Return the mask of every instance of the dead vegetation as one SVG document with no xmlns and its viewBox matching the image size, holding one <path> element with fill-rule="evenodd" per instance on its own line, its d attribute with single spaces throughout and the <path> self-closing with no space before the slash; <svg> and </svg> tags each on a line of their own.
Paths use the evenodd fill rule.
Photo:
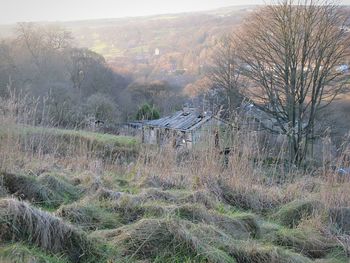
<svg viewBox="0 0 350 263">
<path fill-rule="evenodd" d="M 65 136 L 57 136 L 50 149 L 40 149 L 40 134 L 36 132 L 34 145 L 31 141 L 29 132 L 27 143 L 22 138 L 15 140 L 16 132 L 10 139 L 7 132 L 0 143 L 0 185 L 0 262 L 53 262 L 57 263 L 78 262 L 156 262 L 194 262 L 281 263 L 335 262 L 344 263 L 349 261 L 349 181 L 336 181 L 329 171 L 318 171 L 311 176 L 299 171 L 286 171 L 281 161 L 272 163 L 262 150 L 257 148 L 257 138 L 242 131 L 235 135 L 235 146 L 225 162 L 218 152 L 211 148 L 194 149 L 184 154 L 168 148 L 157 149 L 141 148 L 137 159 L 130 163 L 127 157 L 121 158 L 114 162 L 102 156 L 87 154 L 85 142 L 78 148 L 80 142 L 70 141 Z M 60 155 L 50 151 L 60 139 L 67 139 L 61 144 L 73 151 Z"/>
<path fill-rule="evenodd" d="M 3 242 L 11 242 L 15 241 L 22 242 L 27 242 L 53 254 L 62 254 L 70 260 L 74 262 L 94 262 L 95 259 L 102 256 L 101 251 L 98 250 L 96 244 L 89 240 L 87 236 L 64 222 L 60 219 L 46 212 L 41 211 L 24 202 L 20 202 L 14 199 L 1 199 L 0 206 L 0 215 L 1 221 L 0 230 L 0 240 Z"/>
<path fill-rule="evenodd" d="M 337 247 L 337 243 L 329 238 L 326 237 L 314 230 L 306 229 L 282 229 L 277 232 L 275 237 L 273 243 L 277 245 L 281 245 L 285 247 L 290 248 L 297 252 L 301 253 L 309 257 L 314 258 L 320 258 L 324 257 L 329 253 L 335 248 Z"/>
<path fill-rule="evenodd" d="M 33 247 L 29 246 L 19 243 L 13 243 L 15 244 L 4 245 L 0 245 L 0 262 L 5 263 L 68 263 L 68 260 L 62 259 L 64 258 L 58 256 L 48 255 L 43 250 Z"/>
<path fill-rule="evenodd" d="M 52 191 L 46 186 L 38 182 L 37 178 L 30 176 L 19 175 L 10 173 L 1 173 L 1 177 L 3 182 L 3 184 L 7 191 L 11 194 L 22 200 L 27 200 L 40 205 L 53 206 L 57 207 L 57 206 L 64 201 L 60 197 L 56 192 Z"/>
<path fill-rule="evenodd" d="M 7 192 L 5 188 L 1 185 L 0 186 L 0 198 L 3 197 L 7 196 L 8 193 Z"/>
<path fill-rule="evenodd" d="M 103 238 L 116 245 L 122 247 L 125 254 L 130 259 L 134 257 L 141 259 L 154 258 L 158 255 L 165 252 L 170 253 L 178 251 L 179 247 L 184 250 L 197 255 L 197 259 L 203 259 L 212 262 L 286 262 L 312 262 L 306 258 L 277 247 L 265 246 L 252 241 L 248 243 L 234 240 L 231 236 L 213 226 L 202 224 L 194 224 L 187 221 L 180 220 L 156 219 L 143 219 L 132 225 L 126 226 L 115 230 L 96 233 L 98 237 Z"/>
<path fill-rule="evenodd" d="M 57 217 L 14 199 L 1 199 L 0 207 L 1 229 L 1 241 L 7 243 L 19 242 L 34 245 L 43 251 L 39 256 L 49 257 L 54 262 L 56 255 L 65 255 L 57 262 L 106 262 L 107 258 L 113 262 L 135 262 L 140 259 L 155 262 L 183 262 L 189 259 L 193 262 L 257 262 L 312 262 L 314 258 L 325 259 L 337 249 L 342 259 L 346 258 L 346 254 L 337 240 L 319 232 L 314 228 L 309 228 L 307 232 L 299 229 L 299 224 L 312 216 L 319 203 L 314 201 L 295 201 L 286 205 L 266 206 L 266 210 L 255 210 L 250 207 L 249 211 L 261 211 L 259 215 L 242 212 L 242 206 L 235 205 L 207 190 L 199 190 L 191 191 L 187 189 L 164 190 L 157 188 L 147 188 L 133 193 L 132 188 L 121 191 L 120 186 L 110 189 L 101 182 L 93 193 L 89 184 L 82 188 L 77 188 L 68 180 L 59 176 L 43 174 L 34 180 L 42 185 L 46 185 L 47 189 L 66 192 L 69 197 L 66 205 L 62 203 L 55 213 Z M 103 254 L 106 258 L 100 257 L 102 243 L 108 246 L 107 251 Z M 251 191 L 245 197 L 242 191 L 242 198 L 251 199 Z M 131 183 L 122 183 L 123 187 L 133 187 Z M 276 219 L 279 224 L 269 222 L 269 218 Z M 9 249 L 0 256 L 9 255 Z M 29 253 L 29 258 L 37 258 Z M 73 190 L 79 190 L 75 196 Z M 93 241 L 96 237 L 100 242 Z M 65 222 L 71 222 L 75 227 Z M 40 205 L 34 201 L 33 205 Z M 285 220 L 295 218 L 289 222 Z"/>
<path fill-rule="evenodd" d="M 0 173 L 0 177 L 3 183 L 3 188 L 10 194 L 22 200 L 27 200 L 31 202 L 41 206 L 52 207 L 57 207 L 61 204 L 69 200 L 74 200 L 78 199 L 81 193 L 80 189 L 59 178 L 55 176 L 49 175 L 43 175 L 39 177 L 21 175 L 10 173 L 2 172 L 4 173 Z"/>
<path fill-rule="evenodd" d="M 57 210 L 56 215 L 76 225 L 76 226 L 86 230 L 93 230 L 113 228 L 120 226 L 120 221 L 117 215 L 112 213 L 101 207 L 97 204 L 86 202 L 84 199 L 82 202 L 78 202 L 67 205 L 62 206 Z"/>
<path fill-rule="evenodd" d="M 277 213 L 275 215 L 276 219 L 283 225 L 289 227 L 294 227 L 298 226 L 298 225 L 303 218 L 311 217 L 314 213 L 318 213 L 325 209 L 324 208 L 324 207 L 320 201 L 314 200 L 295 200 L 281 207 Z"/>
<path fill-rule="evenodd" d="M 244 210 L 250 210 L 255 212 L 262 213 L 273 210 L 277 207 L 282 203 L 281 199 L 278 194 L 279 193 L 273 192 L 265 191 L 261 189 L 252 187 L 240 186 L 239 185 L 233 188 L 221 182 L 220 185 L 221 189 L 222 197 L 224 201 L 233 206 L 240 208 Z"/>
</svg>

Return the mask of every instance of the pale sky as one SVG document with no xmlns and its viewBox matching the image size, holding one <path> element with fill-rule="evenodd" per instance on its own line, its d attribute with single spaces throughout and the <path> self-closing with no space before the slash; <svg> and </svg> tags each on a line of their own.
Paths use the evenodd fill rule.
<svg viewBox="0 0 350 263">
<path fill-rule="evenodd" d="M 205 10 L 234 5 L 264 4 L 270 0 L 0 0 L 0 24 L 5 24 L 23 21 L 57 21 L 78 20 L 108 18 L 114 18 L 132 16 L 143 16 L 147 15 L 171 13 L 187 12 Z M 350 0 L 338 1 L 344 4 L 350 4 Z"/>
</svg>

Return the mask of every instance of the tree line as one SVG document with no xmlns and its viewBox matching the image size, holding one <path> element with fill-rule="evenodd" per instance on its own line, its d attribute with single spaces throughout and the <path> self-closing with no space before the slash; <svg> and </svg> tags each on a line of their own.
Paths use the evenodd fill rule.
<svg viewBox="0 0 350 263">
<path fill-rule="evenodd" d="M 179 88 L 171 85 L 164 81 L 157 81 L 146 79 L 137 79 L 132 74 L 120 73 L 110 67 L 106 62 L 103 56 L 86 48 L 78 48 L 74 45 L 75 41 L 71 33 L 63 27 L 52 25 L 45 25 L 30 23 L 20 23 L 16 25 L 14 37 L 0 40 L 0 98 L 7 98 L 13 90 L 24 92 L 27 99 L 35 100 L 37 113 L 35 118 L 35 124 L 65 127 L 84 127 L 90 120 L 98 120 L 110 125 L 113 125 L 140 117 L 137 112 L 146 102 L 163 113 L 167 113 L 180 104 L 181 97 L 178 93 Z"/>
</svg>

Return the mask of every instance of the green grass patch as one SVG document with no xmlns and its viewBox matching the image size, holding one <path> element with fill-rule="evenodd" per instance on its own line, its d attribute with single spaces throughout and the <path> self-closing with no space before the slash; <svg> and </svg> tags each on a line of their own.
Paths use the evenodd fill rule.
<svg viewBox="0 0 350 263">
<path fill-rule="evenodd" d="M 322 209 L 322 205 L 319 201 L 315 200 L 296 200 L 294 201 L 289 203 L 281 207 L 278 212 L 274 215 L 274 218 L 276 218 L 278 222 L 285 226 L 290 227 L 296 227 L 300 222 L 303 218 L 305 218 L 310 217 L 313 213 L 318 211 Z"/>
<path fill-rule="evenodd" d="M 126 158 L 134 156 L 137 154 L 139 143 L 134 137 L 122 136 L 117 136 L 109 134 L 105 134 L 78 130 L 74 130 L 51 128 L 38 127 L 25 125 L 14 125 L 10 127 L 5 127 L 0 125 L 0 138 L 3 137 L 18 139 L 15 141 L 21 145 L 21 149 L 25 151 L 38 152 L 45 154 L 54 154 L 57 156 L 68 156 L 85 155 L 92 156 L 114 161 L 117 158 L 122 157 Z"/>
<path fill-rule="evenodd" d="M 65 259 L 61 256 L 54 256 L 46 254 L 44 251 L 38 248 L 29 246 L 21 243 L 14 243 L 0 246 L 0 262 L 5 263 L 29 263 L 33 262 L 38 263 L 68 263 L 69 261 Z"/>
<path fill-rule="evenodd" d="M 327 238 L 316 231 L 311 229 L 304 229 L 281 229 L 275 233 L 274 237 L 272 240 L 273 243 L 288 248 L 312 258 L 323 258 L 335 248 L 338 246 L 333 240 Z"/>
</svg>

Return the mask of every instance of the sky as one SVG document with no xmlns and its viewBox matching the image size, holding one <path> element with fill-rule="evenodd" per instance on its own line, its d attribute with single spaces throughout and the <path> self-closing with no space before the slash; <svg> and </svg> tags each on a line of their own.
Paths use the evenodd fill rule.
<svg viewBox="0 0 350 263">
<path fill-rule="evenodd" d="M 115 18 L 133 16 L 141 16 L 171 13 L 188 12 L 206 10 L 235 5 L 251 5 L 268 3 L 270 0 L 0 0 L 0 24 L 6 24 L 18 22 L 39 21 L 61 21 L 80 20 L 106 18 Z M 341 4 L 350 4 L 350 0 L 342 0 Z"/>
</svg>

